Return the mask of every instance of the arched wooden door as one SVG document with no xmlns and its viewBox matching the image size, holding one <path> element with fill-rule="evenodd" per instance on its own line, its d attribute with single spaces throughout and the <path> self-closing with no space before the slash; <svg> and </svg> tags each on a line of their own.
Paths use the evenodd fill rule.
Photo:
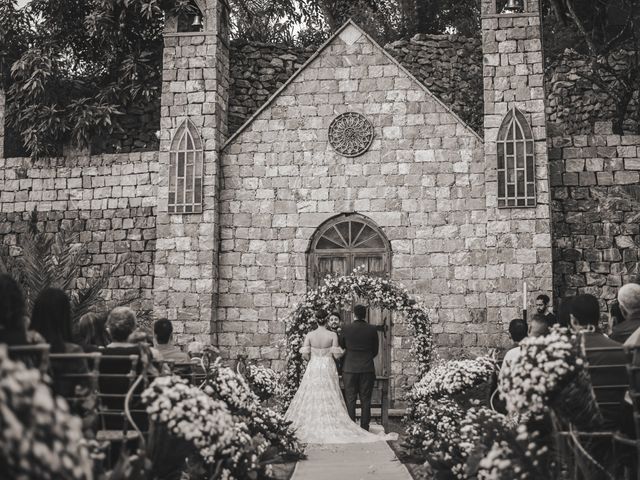
<svg viewBox="0 0 640 480">
<path fill-rule="evenodd" d="M 310 286 L 313 288 L 321 284 L 323 279 L 330 274 L 342 275 L 350 273 L 353 269 L 363 266 L 365 271 L 373 275 L 389 278 L 390 274 L 391 256 L 390 244 L 381 230 L 370 219 L 358 214 L 344 214 L 327 221 L 318 228 L 311 242 L 309 254 L 308 277 Z M 374 361 L 377 375 L 385 377 L 390 375 L 391 319 L 390 312 L 370 308 L 368 322 L 378 327 L 380 344 L 379 353 Z M 352 322 L 352 310 L 348 309 L 340 313 L 344 323 Z"/>
</svg>

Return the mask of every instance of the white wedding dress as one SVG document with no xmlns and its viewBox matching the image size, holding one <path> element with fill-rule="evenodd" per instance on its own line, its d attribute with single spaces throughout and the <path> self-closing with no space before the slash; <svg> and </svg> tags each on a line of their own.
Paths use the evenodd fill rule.
<svg viewBox="0 0 640 480">
<path fill-rule="evenodd" d="M 292 426 L 296 431 L 297 436 L 302 443 L 327 444 L 362 443 L 391 440 L 397 437 L 371 433 L 361 428 L 349 417 L 343 396 L 339 386 L 339 379 L 333 356 L 334 353 L 341 354 L 343 350 L 339 347 L 316 348 L 307 346 L 301 348 L 302 353 L 310 353 L 310 359 L 298 389 L 285 415 L 285 419 L 292 422 Z"/>
</svg>

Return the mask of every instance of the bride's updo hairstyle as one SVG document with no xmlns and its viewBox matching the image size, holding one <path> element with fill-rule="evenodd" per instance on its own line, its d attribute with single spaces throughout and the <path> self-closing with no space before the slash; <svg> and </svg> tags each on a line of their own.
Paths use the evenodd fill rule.
<svg viewBox="0 0 640 480">
<path fill-rule="evenodd" d="M 326 326 L 328 319 L 328 312 L 322 309 L 320 309 L 315 312 L 315 316 L 316 322 L 318 326 Z"/>
</svg>

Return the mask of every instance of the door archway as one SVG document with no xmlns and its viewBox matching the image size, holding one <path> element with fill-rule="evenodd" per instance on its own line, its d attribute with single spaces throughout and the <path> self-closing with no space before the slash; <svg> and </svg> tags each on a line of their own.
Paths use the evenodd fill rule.
<svg viewBox="0 0 640 480">
<path fill-rule="evenodd" d="M 340 214 L 328 220 L 318 227 L 311 240 L 308 255 L 308 283 L 311 288 L 319 286 L 327 275 L 347 275 L 356 268 L 362 267 L 366 273 L 390 279 L 391 269 L 391 250 L 390 243 L 384 233 L 371 219 L 356 213 Z M 369 323 L 378 327 L 380 346 L 379 353 L 374 361 L 377 375 L 387 378 L 390 374 L 391 312 L 369 309 Z M 343 322 L 349 323 L 352 319 L 351 310 L 346 310 L 341 313 Z"/>
</svg>

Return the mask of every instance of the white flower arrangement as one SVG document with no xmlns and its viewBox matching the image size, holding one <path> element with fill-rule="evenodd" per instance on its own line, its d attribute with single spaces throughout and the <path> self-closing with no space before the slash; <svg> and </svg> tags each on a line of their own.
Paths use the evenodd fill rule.
<svg viewBox="0 0 640 480">
<path fill-rule="evenodd" d="M 246 369 L 245 375 L 252 389 L 261 400 L 266 400 L 278 395 L 280 388 L 280 375 L 274 370 L 264 366 L 252 364 L 249 364 Z"/>
<path fill-rule="evenodd" d="M 350 304 L 353 299 L 366 299 L 371 307 L 394 311 L 404 315 L 410 326 L 412 339 L 411 353 L 417 364 L 418 374 L 422 375 L 429 369 L 432 355 L 432 340 L 431 327 L 425 305 L 412 301 L 406 288 L 393 281 L 366 274 L 361 266 L 348 275 L 326 277 L 322 286 L 307 292 L 286 322 L 287 348 L 287 386 L 286 397 L 290 400 L 299 386 L 305 367 L 305 362 L 300 352 L 306 334 L 315 327 L 314 315 L 316 310 L 322 309 L 328 312 L 338 310 Z"/>
<path fill-rule="evenodd" d="M 214 400 L 204 392 L 196 387 L 189 385 L 187 381 L 177 376 L 162 376 L 155 379 L 151 385 L 143 392 L 142 398 L 147 406 L 147 411 L 151 420 L 166 425 L 172 434 L 179 438 L 189 442 L 195 446 L 203 460 L 209 464 L 215 464 L 221 456 L 231 454 L 230 447 L 240 438 L 243 443 L 251 443 L 251 438 L 245 425 L 236 423 L 224 402 Z"/>
<path fill-rule="evenodd" d="M 555 465 L 549 449 L 540 439 L 538 431 L 528 432 L 526 425 L 522 424 L 518 427 L 517 436 L 513 438 L 505 437 L 495 441 L 478 464 L 476 475 L 477 480 L 544 480 L 557 477 L 553 473 Z"/>
<path fill-rule="evenodd" d="M 408 395 L 411 401 L 427 401 L 447 395 L 453 395 L 461 393 L 482 383 L 490 380 L 497 371 L 497 364 L 495 359 L 489 356 L 482 356 L 475 359 L 452 360 L 440 363 L 434 367 L 421 378 L 419 382 L 415 383 Z"/>
<path fill-rule="evenodd" d="M 203 389 L 206 394 L 225 403 L 232 415 L 244 421 L 252 436 L 260 436 L 270 446 L 274 447 L 284 456 L 300 457 L 303 449 L 289 423 L 281 414 L 261 404 L 258 397 L 251 389 L 246 379 L 227 366 L 222 365 L 220 357 L 211 365 L 208 380 Z"/>
<path fill-rule="evenodd" d="M 576 339 L 566 328 L 553 326 L 549 334 L 538 337 L 527 337 L 520 344 L 520 353 L 518 357 L 504 366 L 499 375 L 499 390 L 506 403 L 508 412 L 512 415 L 536 416 L 544 413 L 548 407 L 549 399 L 561 388 L 565 385 L 581 370 L 585 368 L 585 364 L 578 347 Z"/>
<path fill-rule="evenodd" d="M 56 479 L 81 480 L 92 478 L 92 465 L 82 432 L 82 420 L 70 414 L 68 406 L 64 399 L 54 396 L 38 370 L 28 368 L 22 363 L 9 359 L 6 347 L 0 345 L 0 463 L 3 467 L 2 474 L 3 478 L 30 478 L 42 480 Z"/>
</svg>

